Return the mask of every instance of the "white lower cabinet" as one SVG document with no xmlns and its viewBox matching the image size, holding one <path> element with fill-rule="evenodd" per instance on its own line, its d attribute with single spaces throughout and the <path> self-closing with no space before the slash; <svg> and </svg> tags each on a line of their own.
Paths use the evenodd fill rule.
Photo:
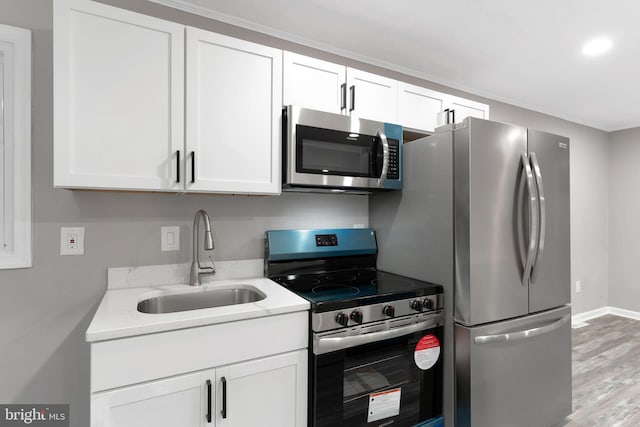
<svg viewBox="0 0 640 427">
<path fill-rule="evenodd" d="M 216 370 L 216 426 L 243 427 L 256 426 L 293 427 L 306 425 L 306 405 L 307 351 L 298 351 L 223 367 Z"/>
<path fill-rule="evenodd" d="M 211 427 L 215 426 L 246 427 L 260 426 L 297 427 L 306 425 L 306 405 L 307 351 L 297 351 L 143 383 L 93 394 L 91 401 L 91 427 Z"/>
<path fill-rule="evenodd" d="M 307 423 L 308 333 L 308 311 L 281 314 L 105 340 L 91 343 L 91 427 L 305 427 Z"/>
<path fill-rule="evenodd" d="M 93 394 L 91 401 L 91 427 L 146 427 L 209 426 L 213 425 L 213 414 L 211 414 L 212 422 L 208 423 L 206 416 L 208 412 L 208 380 L 212 385 L 215 378 L 215 370 L 211 369 L 164 379 Z M 215 389 L 211 386 L 211 399 L 215 399 L 214 394 Z"/>
</svg>

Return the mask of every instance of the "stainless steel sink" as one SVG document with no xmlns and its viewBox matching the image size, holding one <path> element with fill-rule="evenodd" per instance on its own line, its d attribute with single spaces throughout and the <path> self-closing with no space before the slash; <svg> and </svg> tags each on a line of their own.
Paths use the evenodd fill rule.
<svg viewBox="0 0 640 427">
<path fill-rule="evenodd" d="M 163 295 L 143 300 L 137 304 L 137 309 L 139 312 L 152 314 L 169 313 L 233 305 L 243 304 L 262 300 L 267 296 L 255 288 L 232 288 L 230 289 L 206 290 L 199 292 L 190 292 L 184 293 Z"/>
</svg>

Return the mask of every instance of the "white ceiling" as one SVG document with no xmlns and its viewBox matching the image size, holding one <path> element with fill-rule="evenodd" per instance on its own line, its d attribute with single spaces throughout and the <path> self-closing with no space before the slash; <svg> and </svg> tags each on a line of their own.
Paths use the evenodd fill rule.
<svg viewBox="0 0 640 427">
<path fill-rule="evenodd" d="M 152 0 L 335 53 L 413 75 L 479 95 L 535 110 L 608 131 L 640 126 L 640 2 L 629 0 L 462 0 L 448 1 L 412 0 Z M 613 39 L 613 49 L 601 58 L 582 57 L 581 48 L 586 39 L 605 34 Z"/>
</svg>

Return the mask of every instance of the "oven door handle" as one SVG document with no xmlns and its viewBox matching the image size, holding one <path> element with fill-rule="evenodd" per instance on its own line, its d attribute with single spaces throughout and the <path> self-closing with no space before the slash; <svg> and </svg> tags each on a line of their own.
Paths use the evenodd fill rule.
<svg viewBox="0 0 640 427">
<path fill-rule="evenodd" d="M 426 320 L 413 324 L 392 329 L 350 336 L 332 337 L 322 337 L 314 336 L 313 351 L 314 354 L 322 354 L 384 340 L 410 334 L 424 330 L 433 328 L 442 324 L 442 317 L 439 313 Z"/>
</svg>

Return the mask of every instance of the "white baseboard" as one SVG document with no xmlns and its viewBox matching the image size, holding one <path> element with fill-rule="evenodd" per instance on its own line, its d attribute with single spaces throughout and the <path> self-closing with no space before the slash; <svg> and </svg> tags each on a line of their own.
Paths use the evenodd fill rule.
<svg viewBox="0 0 640 427">
<path fill-rule="evenodd" d="M 572 316 L 572 324 L 579 324 L 605 315 L 610 314 L 633 319 L 636 320 L 640 320 L 640 312 L 633 311 L 609 306 L 605 306 L 589 311 L 577 314 Z"/>
</svg>

